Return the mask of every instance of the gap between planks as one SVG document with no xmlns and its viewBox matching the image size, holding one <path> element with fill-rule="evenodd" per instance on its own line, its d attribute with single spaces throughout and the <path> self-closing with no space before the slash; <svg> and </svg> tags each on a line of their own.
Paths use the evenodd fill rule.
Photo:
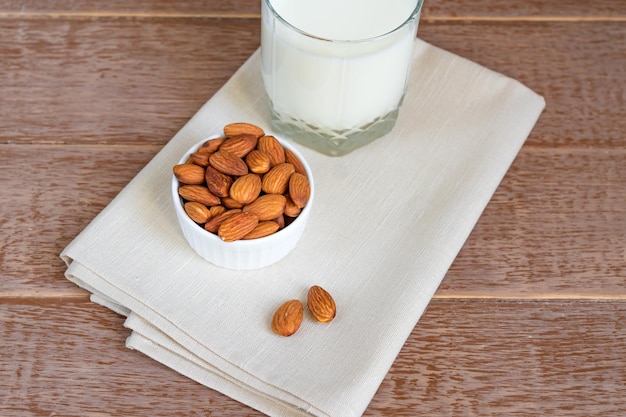
<svg viewBox="0 0 626 417">
<path fill-rule="evenodd" d="M 57 19 L 61 18 L 70 19 L 101 18 L 122 18 L 145 19 L 261 19 L 260 13 L 206 13 L 153 13 L 131 12 L 0 12 L 0 19 Z M 422 15 L 421 20 L 428 22 L 549 22 L 626 22 L 626 16 L 608 16 L 604 15 L 598 16 L 434 16 Z"/>
<path fill-rule="evenodd" d="M 434 295 L 432 300 L 445 301 L 509 301 L 513 302 L 524 301 L 578 301 L 626 301 L 626 294 L 611 295 L 601 294 L 582 294 L 568 293 L 556 294 L 552 293 L 538 294 L 513 294 L 509 295 L 496 293 L 488 295 L 456 293 L 458 294 L 450 294 Z"/>
<path fill-rule="evenodd" d="M 158 152 L 168 143 L 159 144 L 151 143 L 135 143 L 105 142 L 101 143 L 97 142 L 50 141 L 37 141 L 23 142 L 10 140 L 6 141 L 0 140 L 0 146 L 13 147 L 20 147 L 27 146 L 57 148 L 69 146 L 74 147 L 83 147 L 83 149 L 100 149 L 104 148 L 115 149 L 125 152 L 135 150 Z M 539 154 L 543 153 L 562 154 L 574 153 L 579 154 L 599 153 L 606 154 L 626 154 L 626 147 L 612 148 L 593 147 L 583 146 L 555 146 L 557 147 L 524 145 L 519 152 L 520 154 L 525 153 Z M 624 258 L 626 261 L 626 252 Z"/>
<path fill-rule="evenodd" d="M 484 295 L 476 294 L 467 294 L 460 293 L 456 294 L 435 294 L 431 301 L 445 302 L 462 301 L 468 302 L 477 301 L 482 302 L 486 301 L 503 302 L 566 302 L 575 301 L 598 302 L 620 302 L 626 300 L 626 295 L 586 294 L 577 294 L 571 293 L 555 294 L 551 293 L 539 294 L 513 294 L 509 295 L 501 294 Z M 19 304 L 39 304 L 49 302 L 61 302 L 65 301 L 72 302 L 90 302 L 90 293 L 78 288 L 74 291 L 70 290 L 66 292 L 30 293 L 4 292 L 0 293 L 0 305 Z"/>
</svg>

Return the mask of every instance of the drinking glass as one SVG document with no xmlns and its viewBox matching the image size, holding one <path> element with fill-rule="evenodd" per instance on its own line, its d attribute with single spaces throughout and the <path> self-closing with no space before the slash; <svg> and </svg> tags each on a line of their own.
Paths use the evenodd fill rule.
<svg viewBox="0 0 626 417">
<path fill-rule="evenodd" d="M 272 115 L 272 127 L 284 136 L 322 153 L 335 156 L 344 155 L 390 132 L 395 124 L 405 92 L 422 4 L 422 0 L 262 0 L 261 60 L 263 81 Z"/>
</svg>

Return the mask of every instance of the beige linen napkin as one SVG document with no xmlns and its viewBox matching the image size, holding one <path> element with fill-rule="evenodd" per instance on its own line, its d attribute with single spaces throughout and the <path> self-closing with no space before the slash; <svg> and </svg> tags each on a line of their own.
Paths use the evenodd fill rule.
<svg viewBox="0 0 626 417">
<path fill-rule="evenodd" d="M 407 94 L 397 125 L 391 134 L 344 157 L 332 158 L 298 146 L 311 165 L 316 180 L 316 196 L 311 217 L 300 243 L 288 257 L 268 268 L 252 271 L 231 271 L 212 266 L 196 255 L 186 243 L 178 227 L 169 191 L 172 166 L 189 147 L 233 121 L 248 121 L 268 128 L 270 119 L 260 78 L 258 50 L 239 70 L 61 254 L 68 265 L 67 278 L 93 293 L 92 300 L 127 316 L 126 326 L 133 330 L 126 344 L 148 355 L 187 376 L 272 416 L 357 416 L 363 413 L 454 259 L 544 108 L 544 99 L 516 81 L 418 40 Z M 329 324 L 318 324 L 307 315 L 298 333 L 288 338 L 276 336 L 270 329 L 271 316 L 278 305 L 290 298 L 305 300 L 308 287 L 317 283 L 334 295 L 338 308 L 337 318 Z"/>
</svg>

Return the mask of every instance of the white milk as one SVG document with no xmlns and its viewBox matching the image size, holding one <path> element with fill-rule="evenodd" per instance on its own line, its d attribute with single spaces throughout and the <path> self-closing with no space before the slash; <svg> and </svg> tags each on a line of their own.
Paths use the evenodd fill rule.
<svg viewBox="0 0 626 417">
<path fill-rule="evenodd" d="M 343 130 L 361 127 L 397 109 L 403 97 L 417 26 L 417 19 L 391 34 L 411 16 L 417 4 L 417 0 L 270 0 L 271 5 L 279 16 L 293 26 L 286 25 L 274 16 L 263 2 L 262 31 L 262 43 L 263 77 L 266 90 L 275 111 L 323 129 Z M 340 40 L 332 43 L 326 39 Z M 366 39 L 380 37 L 374 41 Z"/>
</svg>

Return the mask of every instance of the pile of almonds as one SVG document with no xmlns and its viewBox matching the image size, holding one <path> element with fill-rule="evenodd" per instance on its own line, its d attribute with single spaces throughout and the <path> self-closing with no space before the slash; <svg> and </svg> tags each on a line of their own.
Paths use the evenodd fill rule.
<svg viewBox="0 0 626 417">
<path fill-rule="evenodd" d="M 309 200 L 310 194 L 310 184 L 303 165 L 294 153 L 283 147 L 275 137 L 266 134 L 262 128 L 248 123 L 233 123 L 223 127 L 224 136 L 208 140 L 192 153 L 186 163 L 174 166 L 173 172 L 180 185 L 178 191 L 183 201 L 185 211 L 190 218 L 206 230 L 217 235 L 226 243 L 242 239 L 255 239 L 270 235 L 286 226 L 298 216 Z"/>
</svg>

